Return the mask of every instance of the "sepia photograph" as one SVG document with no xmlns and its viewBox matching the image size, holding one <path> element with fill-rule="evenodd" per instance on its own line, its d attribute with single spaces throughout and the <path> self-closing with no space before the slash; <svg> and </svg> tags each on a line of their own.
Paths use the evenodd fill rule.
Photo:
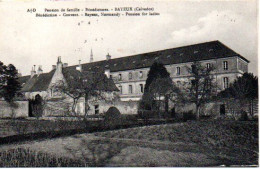
<svg viewBox="0 0 260 169">
<path fill-rule="evenodd" d="M 259 12 L 257 0 L 183 0 L 159 0 L 149 1 L 141 0 L 115 1 L 93 0 L 0 0 L 0 168 L 33 167 L 259 167 L 258 100 L 258 20 Z"/>
</svg>

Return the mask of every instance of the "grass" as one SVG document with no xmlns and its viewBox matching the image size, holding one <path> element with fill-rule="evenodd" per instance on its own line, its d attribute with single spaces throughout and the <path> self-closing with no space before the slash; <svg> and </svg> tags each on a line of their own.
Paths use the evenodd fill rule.
<svg viewBox="0 0 260 169">
<path fill-rule="evenodd" d="M 71 167 L 76 166 L 134 166 L 139 167 L 150 166 L 187 167 L 218 166 L 223 164 L 228 165 L 258 165 L 258 126 L 257 122 L 225 121 L 191 121 L 184 123 L 167 124 L 141 127 L 140 127 L 88 134 L 79 134 L 72 136 L 52 139 L 48 139 L 41 141 L 36 141 L 19 145 L 7 145 L 0 154 L 0 166 L 12 167 L 23 166 L 34 167 L 39 166 L 43 167 L 48 166 L 67 166 Z"/>
<path fill-rule="evenodd" d="M 258 164 L 258 122 L 226 121 L 206 121 L 194 122 L 190 121 L 190 122 L 175 124 L 170 124 L 144 127 L 114 131 L 95 133 L 96 136 L 111 138 L 133 139 L 153 141 L 167 141 L 173 143 L 181 142 L 186 143 L 193 143 L 204 148 L 209 153 L 214 153 L 214 155 L 218 155 L 225 163 L 234 164 Z M 225 154 L 231 158 L 224 158 Z"/>
<path fill-rule="evenodd" d="M 46 153 L 36 152 L 32 151 L 28 149 L 20 148 L 16 148 L 18 149 L 11 149 L 7 151 L 0 152 L 0 167 L 78 167 L 87 166 L 86 164 L 80 161 L 72 159 L 61 157 L 63 158 L 58 158 L 54 156 L 52 156 Z"/>
</svg>

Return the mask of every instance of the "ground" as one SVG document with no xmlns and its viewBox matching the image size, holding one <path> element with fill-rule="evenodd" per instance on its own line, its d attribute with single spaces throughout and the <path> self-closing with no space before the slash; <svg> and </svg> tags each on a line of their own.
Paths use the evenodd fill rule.
<svg viewBox="0 0 260 169">
<path fill-rule="evenodd" d="M 79 134 L 68 137 L 64 137 L 39 141 L 35 141 L 11 145 L 1 145 L 1 151 L 9 151 L 13 149 L 21 148 L 35 152 L 39 152 L 48 154 L 57 158 L 64 158 L 77 160 L 81 160 L 83 166 L 172 166 L 170 167 L 187 166 L 199 167 L 206 166 L 235 165 L 258 165 L 258 127 L 257 122 L 221 121 L 200 121 L 198 122 L 190 122 L 149 126 L 88 134 Z"/>
</svg>

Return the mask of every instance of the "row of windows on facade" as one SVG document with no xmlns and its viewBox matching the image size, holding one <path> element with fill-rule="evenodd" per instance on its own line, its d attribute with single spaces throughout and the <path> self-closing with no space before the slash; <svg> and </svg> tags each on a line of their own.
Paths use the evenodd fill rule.
<svg viewBox="0 0 260 169">
<path fill-rule="evenodd" d="M 228 77 L 224 77 L 223 80 L 223 88 L 225 89 L 229 87 L 229 78 Z M 132 85 L 128 85 L 128 94 L 133 94 L 133 86 Z M 144 93 L 144 85 L 143 84 L 139 84 L 139 91 L 142 93 Z M 120 94 L 123 94 L 123 90 L 122 86 L 119 86 Z M 177 86 L 180 86 L 180 81 L 177 81 Z"/>
<path fill-rule="evenodd" d="M 228 63 L 227 61 L 223 61 L 223 70 L 228 70 Z M 180 75 L 181 73 L 181 67 L 176 67 L 176 75 Z M 132 72 L 129 72 L 128 77 L 129 80 L 133 79 L 133 75 Z M 206 66 L 208 69 L 212 67 L 213 65 L 211 63 L 207 63 Z M 143 73 L 141 70 L 139 73 L 139 77 L 140 79 L 143 78 Z M 118 76 L 118 80 L 122 80 L 122 74 L 119 74 Z M 112 74 L 111 77 L 112 79 Z"/>
<path fill-rule="evenodd" d="M 133 85 L 128 85 L 128 94 L 133 94 Z M 144 85 L 143 84 L 139 84 L 139 91 L 142 93 L 144 93 Z M 123 94 L 123 90 L 122 86 L 117 87 L 119 88 L 120 92 L 120 94 Z"/>
</svg>

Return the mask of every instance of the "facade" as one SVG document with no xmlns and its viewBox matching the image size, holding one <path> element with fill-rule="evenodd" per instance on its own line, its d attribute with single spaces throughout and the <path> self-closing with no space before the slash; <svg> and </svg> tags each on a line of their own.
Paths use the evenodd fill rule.
<svg viewBox="0 0 260 169">
<path fill-rule="evenodd" d="M 139 101 L 144 91 L 145 82 L 151 65 L 156 61 L 164 64 L 170 74 L 172 79 L 177 85 L 188 80 L 190 76 L 186 67 L 191 65 L 195 61 L 199 61 L 202 65 L 215 67 L 214 72 L 215 78 L 217 82 L 219 90 L 222 90 L 226 88 L 239 76 L 248 71 L 248 65 L 249 61 L 245 58 L 218 41 L 213 41 L 204 43 L 181 47 L 169 49 L 153 52 L 112 59 L 110 55 L 106 55 L 106 60 L 88 63 L 82 65 L 83 70 L 98 70 L 104 72 L 108 77 L 112 78 L 114 82 L 120 91 L 120 97 L 122 101 Z"/>
<path fill-rule="evenodd" d="M 187 46 L 169 49 L 147 53 L 124 57 L 112 59 L 110 55 L 107 55 L 105 60 L 93 62 L 93 55 L 91 50 L 90 63 L 71 66 L 67 66 L 67 64 L 63 64 L 63 68 L 69 70 L 76 70 L 96 72 L 101 72 L 105 74 L 118 89 L 112 88 L 115 90 L 119 90 L 120 101 L 127 102 L 136 102 L 140 100 L 143 93 L 146 79 L 151 66 L 155 61 L 164 64 L 175 84 L 181 85 L 191 77 L 187 70 L 187 66 L 189 66 L 195 61 L 200 62 L 202 65 L 215 67 L 214 74 L 219 90 L 222 90 L 226 88 L 239 76 L 248 71 L 248 60 L 234 51 L 218 41 L 213 41 Z M 50 85 L 59 79 L 64 79 L 62 72 L 57 64 L 57 68 L 48 73 L 41 73 L 42 71 L 40 67 L 37 73 L 33 70 L 30 76 L 25 76 L 20 78 L 20 82 L 24 83 L 23 90 L 27 98 L 33 98 L 38 94 L 51 96 L 51 90 Z M 37 74 L 40 80 L 34 80 L 34 74 Z M 135 114 L 137 111 L 137 106 L 134 106 Z M 32 88 L 30 81 L 33 81 L 34 84 Z M 45 87 L 41 88 L 43 83 Z M 119 108 L 123 110 L 125 108 Z"/>
</svg>

